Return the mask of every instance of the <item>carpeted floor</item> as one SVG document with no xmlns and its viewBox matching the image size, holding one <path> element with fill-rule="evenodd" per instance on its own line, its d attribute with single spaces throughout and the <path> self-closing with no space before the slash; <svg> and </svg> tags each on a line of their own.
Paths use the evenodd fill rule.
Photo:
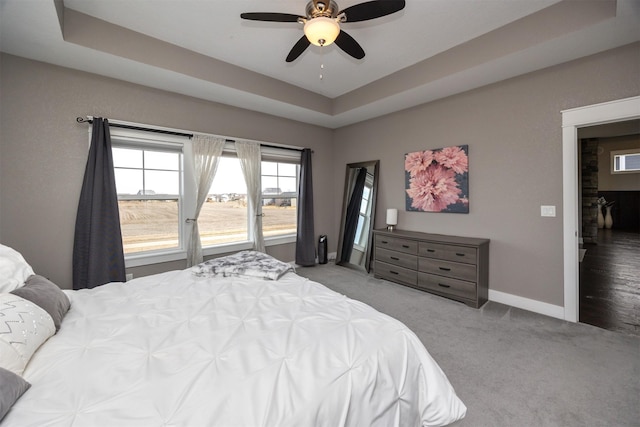
<svg viewBox="0 0 640 427">
<path fill-rule="evenodd" d="M 410 288 L 374 278 L 370 275 L 330 263 L 307 268 L 297 267 L 297 273 L 350 297 L 364 302 L 400 320 L 416 333 L 446 374 L 468 409 L 467 417 L 453 426 L 564 427 L 605 427 L 640 426 L 640 338 L 604 330 L 585 324 L 574 324 L 488 301 L 479 311 L 453 301 Z"/>
</svg>

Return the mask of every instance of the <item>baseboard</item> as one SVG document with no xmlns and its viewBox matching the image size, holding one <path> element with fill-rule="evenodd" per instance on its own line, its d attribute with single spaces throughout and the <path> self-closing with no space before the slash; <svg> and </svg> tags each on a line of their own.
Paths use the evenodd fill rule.
<svg viewBox="0 0 640 427">
<path fill-rule="evenodd" d="M 335 261 L 337 254 L 337 252 L 332 252 L 328 253 L 328 261 Z M 289 261 L 288 263 L 292 265 L 296 265 L 295 262 L 296 261 Z M 319 261 L 317 257 L 316 258 L 316 264 Z"/>
<path fill-rule="evenodd" d="M 542 302 L 494 290 L 489 290 L 489 300 L 514 307 L 544 315 L 564 320 L 564 307 Z"/>
</svg>

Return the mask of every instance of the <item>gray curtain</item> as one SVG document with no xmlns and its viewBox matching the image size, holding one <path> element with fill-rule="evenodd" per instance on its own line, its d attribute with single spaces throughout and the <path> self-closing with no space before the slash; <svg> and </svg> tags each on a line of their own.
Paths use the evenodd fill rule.
<svg viewBox="0 0 640 427">
<path fill-rule="evenodd" d="M 100 118 L 93 118 L 91 143 L 77 212 L 73 253 L 73 289 L 92 288 L 113 281 L 125 281 L 125 267 L 116 188 L 108 120 Z"/>
<path fill-rule="evenodd" d="M 347 209 L 344 229 L 342 250 L 340 256 L 340 261 L 345 262 L 350 262 L 352 252 L 357 228 L 364 189 L 367 173 L 367 168 L 361 168 L 358 173 L 351 197 Z"/>
<path fill-rule="evenodd" d="M 315 256 L 316 258 L 315 243 L 314 218 L 313 213 L 314 208 L 313 203 L 312 164 L 311 160 L 312 152 L 310 149 L 303 149 L 301 155 L 300 176 L 298 194 L 297 225 L 297 234 L 295 260 L 296 264 L 302 266 L 310 266 L 315 265 Z"/>
</svg>

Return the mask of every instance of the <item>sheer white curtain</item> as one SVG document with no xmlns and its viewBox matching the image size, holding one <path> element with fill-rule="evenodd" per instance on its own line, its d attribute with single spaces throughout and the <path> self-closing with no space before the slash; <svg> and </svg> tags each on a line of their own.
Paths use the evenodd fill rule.
<svg viewBox="0 0 640 427">
<path fill-rule="evenodd" d="M 211 136 L 195 134 L 193 138 L 192 146 L 194 171 L 196 182 L 196 207 L 194 217 L 189 219 L 191 223 L 191 235 L 187 252 L 187 266 L 190 267 L 201 263 L 203 259 L 200 235 L 197 221 L 202 207 L 206 199 L 215 175 L 217 168 L 225 143 L 225 139 Z"/>
<path fill-rule="evenodd" d="M 247 198 L 249 203 L 250 229 L 254 243 L 254 249 L 261 252 L 265 252 L 265 247 L 262 226 L 261 176 L 261 157 L 260 144 L 246 141 L 236 141 L 235 145 L 238 157 L 240 161 L 247 188 Z"/>
</svg>

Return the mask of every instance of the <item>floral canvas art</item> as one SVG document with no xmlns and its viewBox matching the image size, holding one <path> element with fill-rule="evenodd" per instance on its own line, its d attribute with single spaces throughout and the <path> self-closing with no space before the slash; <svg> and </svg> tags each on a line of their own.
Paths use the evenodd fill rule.
<svg viewBox="0 0 640 427">
<path fill-rule="evenodd" d="M 406 211 L 469 213 L 468 186 L 468 145 L 461 145 L 409 153 L 405 155 Z"/>
</svg>

